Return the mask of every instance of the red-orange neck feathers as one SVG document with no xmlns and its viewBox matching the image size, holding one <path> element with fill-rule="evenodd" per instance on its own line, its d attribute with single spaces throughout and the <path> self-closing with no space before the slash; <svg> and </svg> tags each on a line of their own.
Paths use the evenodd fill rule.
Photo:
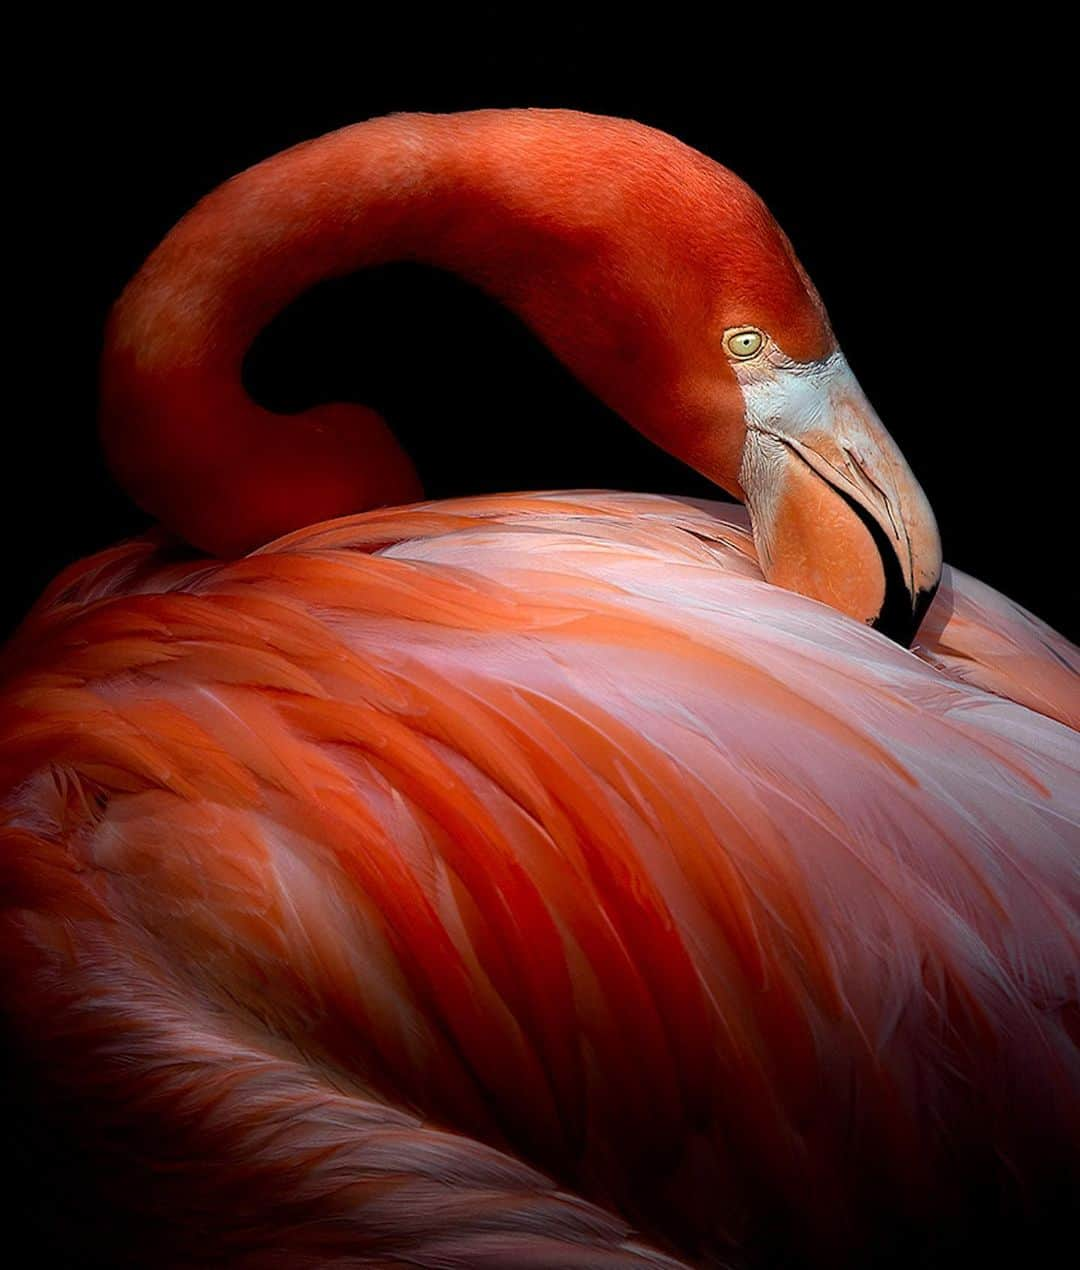
<svg viewBox="0 0 1080 1270">
<path fill-rule="evenodd" d="M 662 133 L 629 122 L 562 111 L 481 111 L 453 116 L 406 115 L 375 119 L 297 147 L 238 176 L 205 199 L 176 226 L 119 299 L 109 324 L 103 370 L 102 429 L 111 464 L 137 501 L 193 543 L 217 554 L 235 554 L 313 521 L 420 496 L 412 465 L 379 417 L 365 407 L 332 404 L 289 417 L 267 412 L 247 397 L 240 378 L 243 357 L 264 324 L 319 280 L 395 260 L 416 260 L 452 270 L 494 295 L 518 313 L 591 390 L 662 446 L 738 494 L 742 401 L 721 348 L 721 330 L 738 322 L 783 330 L 786 351 L 800 360 L 821 357 L 832 340 L 819 302 L 778 227 L 756 195 L 724 168 Z M 417 315 L 416 361 L 422 366 L 426 341 L 439 338 Z"/>
</svg>

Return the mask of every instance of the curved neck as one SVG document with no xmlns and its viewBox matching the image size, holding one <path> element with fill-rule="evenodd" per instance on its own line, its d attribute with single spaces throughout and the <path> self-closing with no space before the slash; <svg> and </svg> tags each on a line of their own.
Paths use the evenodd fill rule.
<svg viewBox="0 0 1080 1270">
<path fill-rule="evenodd" d="M 749 234 L 779 234 L 753 193 L 729 172 L 663 134 L 632 123 L 559 111 L 488 111 L 452 116 L 396 115 L 360 124 L 288 151 L 228 181 L 187 215 L 156 250 L 116 304 L 108 328 L 102 378 L 102 434 L 113 469 L 138 502 L 191 542 L 216 554 L 235 554 L 315 520 L 419 497 L 420 487 L 411 464 L 376 413 L 359 406 L 331 405 L 287 417 L 267 412 L 247 397 L 240 380 L 243 358 L 258 333 L 281 309 L 318 281 L 376 264 L 409 259 L 452 270 L 505 302 L 606 403 L 667 449 L 736 492 L 741 435 L 722 424 L 737 388 L 718 364 L 713 315 Z M 769 272 L 740 288 L 792 285 Z M 744 240 L 732 242 L 724 226 L 737 223 Z"/>
</svg>

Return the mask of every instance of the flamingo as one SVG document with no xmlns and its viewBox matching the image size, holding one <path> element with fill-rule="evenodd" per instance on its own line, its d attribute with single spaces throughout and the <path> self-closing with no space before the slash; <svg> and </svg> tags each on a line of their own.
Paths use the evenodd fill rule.
<svg viewBox="0 0 1080 1270">
<path fill-rule="evenodd" d="M 1078 650 L 1005 596 L 945 565 L 928 501 L 845 364 L 816 291 L 762 201 L 727 169 L 640 124 L 563 110 L 376 118 L 285 152 L 222 185 L 175 227 L 121 296 L 109 321 L 102 375 L 102 443 L 126 488 L 165 528 L 77 563 L 54 580 L 4 651 L 0 759 L 3 1003 L 10 1030 L 80 1152 L 79 1192 L 111 1221 L 102 1257 L 113 1266 L 648 1267 L 886 1264 L 889 1257 L 951 1257 L 965 1224 L 1026 1232 L 1071 1196 L 1080 1124 Z M 425 502 L 410 461 L 372 410 L 336 404 L 285 417 L 261 409 L 242 390 L 243 353 L 274 314 L 319 279 L 402 258 L 454 270 L 516 311 L 584 383 L 637 428 L 747 505 L 615 492 L 540 492 Z"/>
</svg>

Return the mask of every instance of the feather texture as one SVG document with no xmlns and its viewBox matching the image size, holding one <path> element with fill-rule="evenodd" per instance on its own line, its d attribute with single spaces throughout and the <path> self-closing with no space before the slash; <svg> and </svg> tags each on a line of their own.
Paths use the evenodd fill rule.
<svg viewBox="0 0 1080 1270">
<path fill-rule="evenodd" d="M 233 1265 L 653 1266 L 742 1264 L 786 1252 L 834 1263 L 891 1219 L 933 1223 L 986 1181 L 1025 1202 L 1070 1163 L 1080 1128 L 1080 799 L 1077 650 L 985 586 L 949 570 L 913 654 L 830 609 L 762 582 L 742 508 L 639 495 L 563 493 L 506 496 L 395 508 L 313 526 L 230 564 L 187 558 L 154 539 L 117 548 L 71 568 L 54 583 L 5 652 L 0 762 L 7 1006 L 28 1049 L 64 1091 L 92 1105 L 99 1142 L 132 1135 L 154 1167 L 115 1200 L 151 1223 L 180 1213 L 203 1240 L 201 1255 L 181 1230 L 157 1248 L 157 1264 L 206 1264 L 207 1247 Z"/>
</svg>

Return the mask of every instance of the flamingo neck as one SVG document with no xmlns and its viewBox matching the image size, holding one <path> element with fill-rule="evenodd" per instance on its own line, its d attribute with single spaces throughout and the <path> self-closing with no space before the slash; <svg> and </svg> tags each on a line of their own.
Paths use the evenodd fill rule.
<svg viewBox="0 0 1080 1270">
<path fill-rule="evenodd" d="M 515 310 L 590 389 L 652 439 L 736 492 L 740 442 L 737 428 L 717 426 L 737 389 L 717 368 L 713 319 L 717 303 L 735 287 L 753 299 L 754 288 L 789 289 L 795 318 L 805 301 L 782 268 L 742 278 L 748 236 L 780 235 L 755 195 L 731 173 L 665 135 L 629 122 L 556 111 L 486 111 L 452 116 L 396 115 L 356 125 L 281 154 L 229 181 L 201 202 L 164 240 L 118 301 L 109 322 L 102 379 L 102 434 L 111 465 L 137 501 L 189 541 L 215 554 L 234 555 L 305 524 L 380 505 L 412 501 L 422 493 L 414 468 L 378 414 L 362 406 L 334 404 L 287 417 L 265 410 L 247 396 L 241 380 L 243 358 L 261 329 L 285 306 L 320 280 L 391 261 L 414 260 L 457 272 Z M 418 319 L 417 361 L 430 334 Z M 806 314 L 807 340 L 818 315 Z M 742 226 L 734 242 L 724 226 Z"/>
</svg>

